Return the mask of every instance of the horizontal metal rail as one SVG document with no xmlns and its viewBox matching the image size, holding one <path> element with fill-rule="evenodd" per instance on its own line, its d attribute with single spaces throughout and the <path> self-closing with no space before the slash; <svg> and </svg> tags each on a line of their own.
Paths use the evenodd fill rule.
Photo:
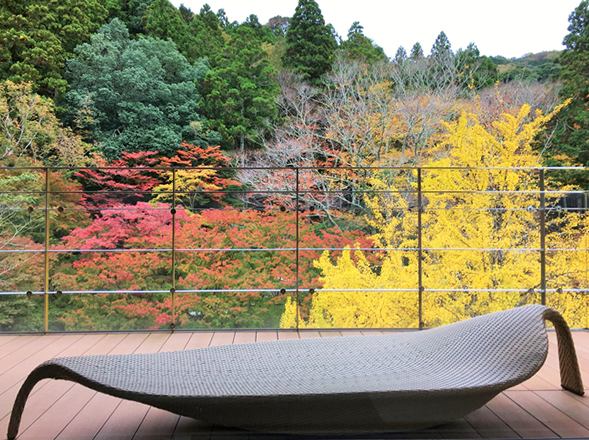
<svg viewBox="0 0 589 440">
<path fill-rule="evenodd" d="M 539 195 L 543 193 L 548 195 L 551 194 L 559 195 L 566 194 L 584 194 L 586 191 L 574 191 L 552 190 L 541 191 L 539 190 L 422 190 L 421 194 L 522 194 Z M 377 194 L 417 194 L 418 190 L 411 189 L 401 190 L 352 190 L 342 189 L 340 190 L 299 190 L 298 194 Z M 171 195 L 175 193 L 171 191 L 155 191 L 151 190 L 147 191 L 102 190 L 88 190 L 84 191 L 51 191 L 51 194 L 61 195 L 66 194 L 79 194 L 102 195 L 114 194 L 119 195 L 136 195 L 141 194 L 160 195 L 164 194 Z M 175 194 L 254 194 L 296 194 L 295 190 L 286 190 L 210 190 L 188 191 L 176 191 Z M 0 191 L 0 195 L 17 194 L 46 194 L 42 191 Z"/>
<path fill-rule="evenodd" d="M 523 288 L 495 288 L 491 289 L 477 288 L 473 289 L 469 288 L 427 288 L 419 289 L 418 287 L 412 288 L 369 289 L 363 288 L 340 288 L 328 289 L 299 287 L 298 292 L 316 293 L 327 292 L 368 292 L 372 293 L 395 292 L 416 292 L 420 291 L 427 292 L 452 292 L 457 293 L 461 292 L 474 293 L 480 292 L 495 293 L 534 293 L 538 291 L 537 289 Z M 251 288 L 249 289 L 176 289 L 174 293 L 207 293 L 211 294 L 220 293 L 271 293 L 275 294 L 296 293 L 297 289 L 293 288 L 283 289 L 278 288 L 270 289 L 261 289 Z M 46 292 L 52 294 L 139 294 L 170 293 L 170 290 L 123 290 L 68 290 L 60 291 L 54 290 Z M 545 292 L 573 292 L 589 294 L 588 289 L 570 288 L 547 288 Z M 17 291 L 1 293 L 5 295 L 43 295 L 45 291 L 29 291 L 27 292 Z"/>
<path fill-rule="evenodd" d="M 146 248 L 143 249 L 137 248 L 135 249 L 50 249 L 46 252 L 53 253 L 74 253 L 78 254 L 89 253 L 137 253 L 170 252 L 174 250 L 171 248 L 160 248 L 156 249 Z M 297 248 L 176 248 L 175 252 L 294 252 Z M 497 252 L 538 252 L 543 248 L 436 248 L 422 247 L 421 250 L 426 251 L 438 252 L 443 251 L 450 251 Z M 416 247 L 412 248 L 338 248 L 334 247 L 328 248 L 307 248 L 301 247 L 298 251 L 363 251 L 367 252 L 394 251 L 403 251 L 407 252 L 420 250 Z M 545 248 L 545 252 L 587 252 L 589 249 L 585 248 Z M 44 253 L 45 249 L 7 250 L 0 249 L 0 254 L 4 253 L 8 254 L 31 253 Z"/>
<path fill-rule="evenodd" d="M 261 170 L 281 170 L 293 172 L 300 171 L 313 171 L 334 170 L 338 171 L 347 170 L 355 171 L 368 170 L 395 170 L 416 171 L 418 167 L 412 166 L 366 166 L 360 167 L 348 166 L 294 167 L 226 167 L 199 166 L 187 167 L 163 167 L 159 166 L 153 167 L 138 165 L 132 168 L 133 171 L 152 171 L 193 170 L 215 170 L 238 171 Z M 531 171 L 546 170 L 550 171 L 585 170 L 589 169 L 588 167 L 510 167 L 492 167 L 444 166 L 423 166 L 419 167 L 423 171 L 434 170 L 452 170 L 459 171 L 482 170 L 526 171 Z M 78 170 L 122 170 L 129 171 L 130 167 L 74 167 L 66 166 L 44 167 L 19 167 L 0 167 L 0 171 L 21 170 L 30 170 L 43 171 L 48 168 L 50 171 L 57 170 L 71 171 Z"/>
</svg>

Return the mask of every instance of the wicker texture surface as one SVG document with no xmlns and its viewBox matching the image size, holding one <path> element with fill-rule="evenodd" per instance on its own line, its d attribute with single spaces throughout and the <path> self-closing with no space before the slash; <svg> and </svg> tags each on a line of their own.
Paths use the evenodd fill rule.
<svg viewBox="0 0 589 440">
<path fill-rule="evenodd" d="M 183 415 L 225 425 L 270 432 L 318 434 L 365 433 L 420 429 L 459 418 L 480 407 L 500 392 L 531 377 L 544 363 L 549 348 L 543 319 L 549 319 L 555 323 L 561 349 L 561 374 L 565 388 L 581 394 L 583 390 L 569 329 L 558 313 L 546 307 L 534 305 L 486 315 L 443 327 L 420 332 L 355 337 L 290 340 L 221 346 L 185 351 L 151 354 L 57 358 L 40 365 L 28 378 L 15 401 L 8 438 L 15 437 L 26 398 L 35 383 L 47 377 L 74 381 L 104 393 L 145 403 Z"/>
</svg>

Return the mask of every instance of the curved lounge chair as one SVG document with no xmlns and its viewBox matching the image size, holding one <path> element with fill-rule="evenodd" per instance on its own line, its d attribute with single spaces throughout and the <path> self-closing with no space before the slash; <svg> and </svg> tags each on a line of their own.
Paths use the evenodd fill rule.
<svg viewBox="0 0 589 440">
<path fill-rule="evenodd" d="M 476 410 L 502 391 L 526 380 L 539 370 L 546 358 L 548 346 L 544 320 L 553 321 L 557 332 L 562 384 L 565 389 L 583 395 L 583 388 L 570 331 L 559 313 L 547 307 L 532 305 L 482 316 L 439 328 L 418 332 L 357 337 L 292 340 L 221 346 L 185 351 L 151 354 L 85 356 L 53 359 L 38 366 L 28 377 L 17 396 L 11 417 L 7 438 L 15 439 L 27 397 L 36 383 L 46 377 L 73 381 L 100 392 L 154 406 L 182 415 L 218 424 L 260 431 L 305 434 L 371 433 L 421 429 L 450 421 Z"/>
</svg>

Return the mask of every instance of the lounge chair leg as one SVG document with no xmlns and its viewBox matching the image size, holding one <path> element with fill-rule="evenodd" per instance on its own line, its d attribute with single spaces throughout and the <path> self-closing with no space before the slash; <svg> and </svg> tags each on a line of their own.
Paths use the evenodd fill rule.
<svg viewBox="0 0 589 440">
<path fill-rule="evenodd" d="M 543 318 L 553 323 L 556 331 L 558 346 L 561 382 L 562 388 L 566 390 L 581 396 L 585 394 L 574 344 L 570 330 L 564 319 L 559 312 L 553 309 L 546 309 L 543 314 Z"/>
<path fill-rule="evenodd" d="M 41 365 L 34 370 L 27 378 L 21 387 L 16 398 L 12 411 L 7 434 L 8 440 L 14 440 L 18 434 L 20 424 L 23 411 L 28 397 L 31 391 L 38 382 L 47 378 L 57 378 L 55 374 L 55 367 Z"/>
</svg>

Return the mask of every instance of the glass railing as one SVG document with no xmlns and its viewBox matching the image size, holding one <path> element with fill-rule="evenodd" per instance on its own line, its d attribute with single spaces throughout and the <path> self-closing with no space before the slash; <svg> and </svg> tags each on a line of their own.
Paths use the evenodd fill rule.
<svg viewBox="0 0 589 440">
<path fill-rule="evenodd" d="M 546 304 L 562 312 L 572 327 L 589 328 L 589 222 L 586 192 L 556 184 L 562 168 L 219 168 L 11 168 L 0 169 L 0 332 L 29 332 L 305 328 L 429 328 L 503 309 L 534 303 Z M 214 173 L 224 173 L 249 186 L 215 187 Z"/>
</svg>

